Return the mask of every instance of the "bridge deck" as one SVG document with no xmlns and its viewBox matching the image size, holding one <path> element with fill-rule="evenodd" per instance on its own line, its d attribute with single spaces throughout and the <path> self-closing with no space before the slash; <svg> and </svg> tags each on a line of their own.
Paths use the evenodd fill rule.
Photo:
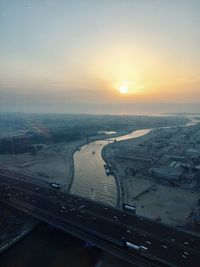
<svg viewBox="0 0 200 267">
<path fill-rule="evenodd" d="M 126 259 L 135 263 L 141 261 L 143 267 L 148 262 L 148 266 L 154 266 L 154 261 L 156 266 L 160 263 L 163 267 L 165 264 L 171 266 L 197 266 L 200 261 L 200 239 L 198 237 L 158 223 L 128 213 L 81 197 L 63 193 L 59 191 L 50 188 L 40 187 L 18 179 L 14 179 L 4 175 L 0 175 L 0 200 L 8 204 L 12 205 L 65 231 L 92 242 L 98 246 Z M 128 249 L 125 245 L 125 241 L 147 247 L 147 251 L 139 253 Z"/>
</svg>

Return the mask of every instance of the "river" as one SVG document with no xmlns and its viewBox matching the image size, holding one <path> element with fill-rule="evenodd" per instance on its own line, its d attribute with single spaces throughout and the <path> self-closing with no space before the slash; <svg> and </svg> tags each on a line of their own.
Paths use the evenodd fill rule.
<svg viewBox="0 0 200 267">
<path fill-rule="evenodd" d="M 106 175 L 104 166 L 105 162 L 102 157 L 102 151 L 103 147 L 112 142 L 116 139 L 116 141 L 120 141 L 139 137 L 145 135 L 150 132 L 151 129 L 144 129 L 142 130 L 136 130 L 129 134 L 113 138 L 108 135 L 108 139 L 101 140 L 89 143 L 89 144 L 82 146 L 80 151 L 76 151 L 74 155 L 74 178 L 70 193 L 78 195 L 89 198 L 93 200 L 105 203 L 113 206 L 117 205 L 118 192 L 116 183 L 115 179 L 113 175 Z"/>
</svg>

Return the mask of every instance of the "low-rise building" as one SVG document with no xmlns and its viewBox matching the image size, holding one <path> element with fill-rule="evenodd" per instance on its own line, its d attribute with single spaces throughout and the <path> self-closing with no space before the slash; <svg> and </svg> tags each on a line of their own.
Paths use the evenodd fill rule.
<svg viewBox="0 0 200 267">
<path fill-rule="evenodd" d="M 179 168 L 171 168 L 167 166 L 162 166 L 160 167 L 156 167 L 152 168 L 149 170 L 151 175 L 152 175 L 157 178 L 161 178 L 162 180 L 162 178 L 170 181 L 180 181 L 181 179 L 182 170 Z"/>
</svg>

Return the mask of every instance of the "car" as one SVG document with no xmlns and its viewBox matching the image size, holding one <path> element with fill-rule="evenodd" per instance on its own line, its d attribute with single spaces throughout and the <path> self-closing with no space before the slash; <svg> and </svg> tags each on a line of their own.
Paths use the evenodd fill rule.
<svg viewBox="0 0 200 267">
<path fill-rule="evenodd" d="M 141 250 L 140 249 L 139 245 L 133 244 L 135 243 L 131 243 L 127 241 L 126 240 L 125 245 L 126 247 L 133 250 L 137 251 Z"/>
<path fill-rule="evenodd" d="M 145 252 L 149 249 L 148 248 L 142 245 L 139 246 L 140 251 Z"/>
<path fill-rule="evenodd" d="M 187 259 L 187 258 L 183 253 L 182 258 Z"/>
<path fill-rule="evenodd" d="M 144 252 L 143 253 L 147 251 L 148 249 L 148 248 L 142 245 L 135 244 L 127 241 L 126 240 L 125 245 L 126 247 L 130 249 L 134 250 L 140 253 L 140 252 Z"/>
</svg>

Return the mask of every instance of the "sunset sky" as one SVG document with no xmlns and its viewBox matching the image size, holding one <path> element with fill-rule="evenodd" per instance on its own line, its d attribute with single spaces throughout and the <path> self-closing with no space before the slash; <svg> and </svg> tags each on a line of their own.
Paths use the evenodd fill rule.
<svg viewBox="0 0 200 267">
<path fill-rule="evenodd" d="M 59 112 L 74 112 L 74 109 L 66 108 L 75 105 L 83 106 L 83 113 L 88 112 L 86 106 L 104 103 L 128 105 L 142 103 L 196 103 L 200 102 L 200 1 L 196 0 L 57 0 L 19 0 L 0 0 L 0 111 L 38 111 L 51 111 L 51 104 L 54 112 L 57 106 Z M 62 110 L 58 108 L 62 105 Z"/>
</svg>

